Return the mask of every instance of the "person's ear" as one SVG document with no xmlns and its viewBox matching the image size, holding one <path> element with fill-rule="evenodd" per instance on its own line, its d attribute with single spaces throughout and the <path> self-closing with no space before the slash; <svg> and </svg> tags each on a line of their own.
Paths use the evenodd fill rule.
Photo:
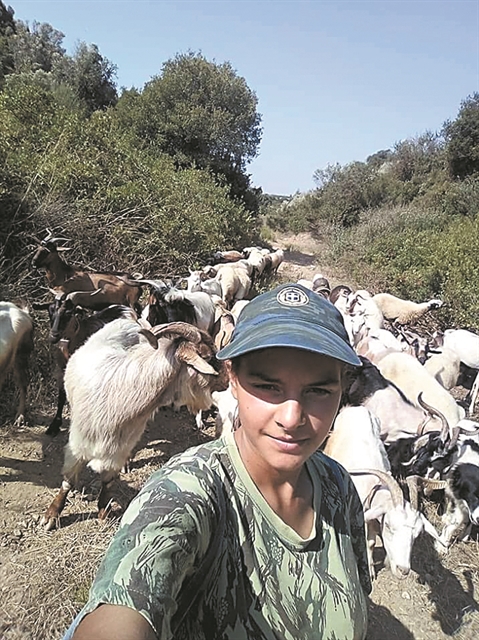
<svg viewBox="0 0 479 640">
<path fill-rule="evenodd" d="M 230 386 L 233 397 L 237 400 L 237 392 L 238 380 L 234 370 L 233 369 L 232 364 L 230 360 L 229 360 L 225 362 L 228 375 L 229 379 Z"/>
</svg>

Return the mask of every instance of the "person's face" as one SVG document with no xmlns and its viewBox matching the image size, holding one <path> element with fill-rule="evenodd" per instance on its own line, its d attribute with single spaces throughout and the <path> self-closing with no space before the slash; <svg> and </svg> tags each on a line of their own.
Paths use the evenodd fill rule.
<svg viewBox="0 0 479 640">
<path fill-rule="evenodd" d="M 238 414 L 241 427 L 235 435 L 241 453 L 248 462 L 287 473 L 299 470 L 307 459 L 320 447 L 329 432 L 340 403 L 342 363 L 334 358 L 294 348 L 269 348 L 243 355 L 230 374 L 233 394 L 238 402 Z"/>
</svg>

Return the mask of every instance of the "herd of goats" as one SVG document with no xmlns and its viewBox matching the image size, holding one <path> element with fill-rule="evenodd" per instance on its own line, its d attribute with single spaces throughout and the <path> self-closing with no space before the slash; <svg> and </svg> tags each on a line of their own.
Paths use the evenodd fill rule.
<svg viewBox="0 0 479 640">
<path fill-rule="evenodd" d="M 65 400 L 70 406 L 69 435 L 65 448 L 62 486 L 41 520 L 47 531 L 56 527 L 68 495 L 86 464 L 100 475 L 99 518 L 105 518 L 111 509 L 114 481 L 127 464 L 150 419 L 161 406 L 186 407 L 196 418 L 197 427 L 202 427 L 202 412 L 216 408 L 216 436 L 233 427 L 236 404 L 228 386 L 224 364 L 215 358 L 216 351 L 229 342 L 239 313 L 268 274 L 273 277 L 283 260 L 284 253 L 256 247 L 215 253 L 210 264 L 184 278 L 187 288 L 163 280 L 141 279 L 125 272 L 94 272 L 71 266 L 61 256 L 63 238 L 54 238 L 50 231 L 33 255 L 32 266 L 44 269 L 52 301 L 32 305 L 35 311 L 48 310 L 50 322 L 49 340 L 54 346 L 58 377 L 58 409 L 46 433 L 53 437 L 60 431 Z M 297 282 L 327 299 L 341 311 L 350 340 L 362 362 L 362 368 L 346 367 L 341 408 L 323 450 L 350 471 L 364 506 L 371 574 L 374 578 L 373 550 L 382 543 L 389 569 L 399 578 L 409 574 L 413 542 L 423 530 L 433 537 L 438 553 L 445 553 L 454 541 L 467 539 L 473 526 L 479 524 L 479 423 L 470 419 L 479 389 L 479 335 L 464 329 L 449 329 L 425 338 L 412 330 L 420 317 L 442 306 L 440 299 L 417 303 L 384 293 L 375 294 L 341 285 L 331 288 L 327 278 L 318 273 L 311 281 L 301 279 Z M 33 348 L 33 322 L 27 307 L 0 301 L 0 389 L 10 371 L 20 392 L 15 424 L 24 423 L 28 376 L 28 361 Z M 443 527 L 440 534 L 420 509 L 420 496 L 433 494 L 444 501 Z M 464 403 L 458 404 L 449 391 L 460 384 L 470 389 Z M 144 286 L 150 291 L 145 305 L 140 304 Z"/>
</svg>

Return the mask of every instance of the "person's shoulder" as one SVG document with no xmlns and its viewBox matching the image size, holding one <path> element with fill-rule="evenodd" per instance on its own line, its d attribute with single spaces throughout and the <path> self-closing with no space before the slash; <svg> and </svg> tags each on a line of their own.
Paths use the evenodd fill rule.
<svg viewBox="0 0 479 640">
<path fill-rule="evenodd" d="M 167 488 L 168 492 L 174 491 L 175 487 L 181 492 L 209 490 L 216 485 L 221 484 L 221 458 L 225 450 L 225 445 L 221 438 L 212 441 L 191 447 L 186 450 L 171 457 L 158 471 L 154 472 L 144 487 L 144 491 L 158 490 L 161 486 Z"/>
</svg>

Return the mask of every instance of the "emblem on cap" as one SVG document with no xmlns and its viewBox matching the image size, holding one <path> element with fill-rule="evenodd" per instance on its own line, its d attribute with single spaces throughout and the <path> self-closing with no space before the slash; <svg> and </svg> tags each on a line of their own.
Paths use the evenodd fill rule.
<svg viewBox="0 0 479 640">
<path fill-rule="evenodd" d="M 283 289 L 277 294 L 277 300 L 281 305 L 293 307 L 302 306 L 309 304 L 309 298 L 307 294 L 301 289 L 297 287 L 290 286 Z"/>
</svg>

